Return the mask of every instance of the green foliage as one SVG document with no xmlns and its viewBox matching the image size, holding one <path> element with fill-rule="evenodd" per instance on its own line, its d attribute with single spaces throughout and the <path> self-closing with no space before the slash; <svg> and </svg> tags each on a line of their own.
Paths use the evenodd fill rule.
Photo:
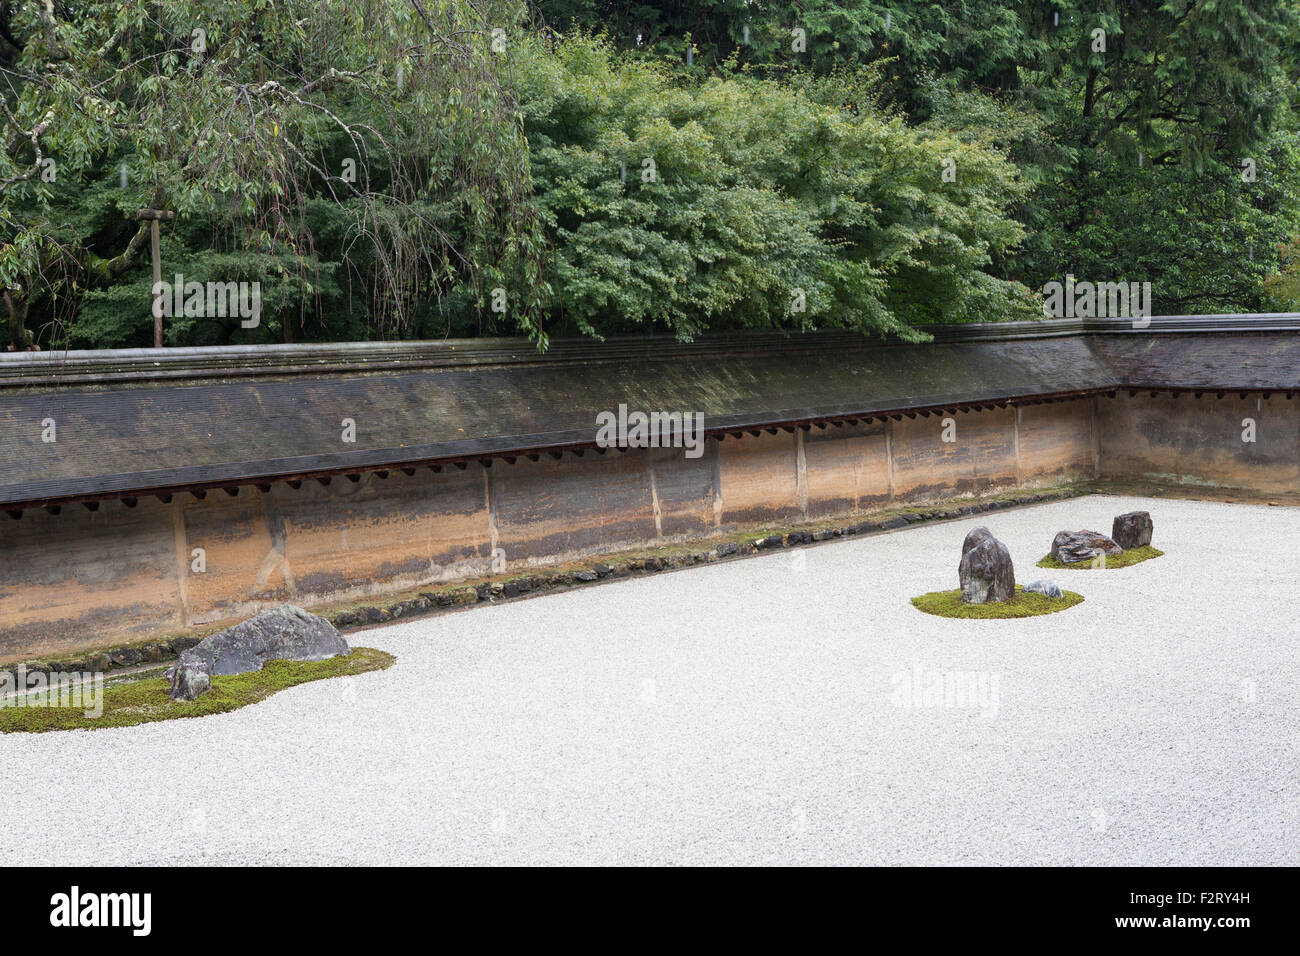
<svg viewBox="0 0 1300 956">
<path fill-rule="evenodd" d="M 1102 281 L 1151 281 L 1157 313 L 1257 311 L 1265 306 L 1264 279 L 1277 265 L 1276 247 L 1297 233 L 1296 144 L 1292 77 L 1300 25 L 1294 3 L 1221 2 L 1210 4 L 1177 1 L 1160 4 L 1062 4 L 1060 33 L 1046 55 L 1022 71 L 1026 89 L 1018 100 L 1035 106 L 1054 142 L 1066 148 L 1068 161 L 1044 164 L 1034 196 L 1018 213 L 1031 232 L 1016 265 L 1031 288 L 1069 273 Z M 1036 29 L 1052 30 L 1043 15 Z"/>
<path fill-rule="evenodd" d="M 148 230 L 135 214 L 143 206 L 177 213 L 162 229 L 163 277 L 262 283 L 262 324 L 180 317 L 164 323 L 167 345 L 525 333 L 544 349 L 550 334 L 612 335 L 657 329 L 688 339 L 710 329 L 844 327 L 916 338 L 916 324 L 1036 316 L 1036 290 L 1069 274 L 1088 281 L 1150 281 L 1157 313 L 1222 312 L 1298 307 L 1300 140 L 1293 78 L 1300 72 L 1300 2 L 1065 0 L 699 0 L 651 4 L 592 0 L 420 0 L 125 0 L 116 4 L 0 0 L 0 304 L 10 348 L 146 346 L 152 342 Z"/>
<path fill-rule="evenodd" d="M 132 1 L 120 4 L 5 4 L 0 7 L 4 150 L 0 150 L 0 274 L 14 345 L 25 345 L 24 324 L 36 325 L 45 345 L 148 345 L 148 230 L 135 214 L 142 207 L 171 210 L 178 218 L 163 226 L 166 277 L 181 271 L 189 279 L 220 272 L 223 281 L 262 281 L 266 323 L 253 334 L 217 323 L 167 323 L 170 344 L 400 334 L 426 329 L 444 296 L 470 305 L 470 323 L 489 314 L 472 308 L 491 283 L 518 286 L 511 330 L 538 333 L 542 247 L 532 203 L 525 142 L 518 125 L 509 58 L 492 49 L 489 26 L 518 24 L 521 0 L 491 0 L 469 7 L 447 0 L 395 5 L 382 0 Z M 46 159 L 56 160 L 55 176 L 46 176 Z"/>
<path fill-rule="evenodd" d="M 1024 235 L 1005 210 L 1025 193 L 1015 167 L 993 148 L 936 130 L 919 130 L 874 109 L 841 106 L 847 90 L 859 101 L 871 77 L 847 75 L 790 86 L 736 75 L 685 81 L 651 62 L 616 56 L 605 42 L 570 36 L 551 53 L 534 47 L 520 74 L 520 94 L 538 204 L 557 260 L 559 330 L 608 335 L 652 325 L 688 339 L 707 328 L 841 327 L 891 331 L 914 338 L 911 324 L 1034 315 L 1028 290 L 981 271 Z M 942 180 L 946 160 L 959 171 L 952 183 Z"/>
<path fill-rule="evenodd" d="M 550 22 L 603 29 L 625 50 L 696 75 L 740 67 L 798 83 L 800 75 L 830 75 L 847 64 L 873 64 L 882 79 L 876 100 L 901 107 L 911 122 L 1007 150 L 1033 189 L 1010 210 L 1028 233 L 1021 245 L 992 255 L 991 274 L 1038 288 L 1069 273 L 1096 281 L 1151 281 L 1157 312 L 1248 312 L 1276 306 L 1285 282 L 1277 254 L 1300 233 L 1295 157 L 1297 48 L 1300 32 L 1296 0 L 1263 4 L 1249 0 L 1145 3 L 1017 0 L 1009 3 L 986 0 L 853 2 L 704 0 L 642 7 L 599 0 L 559 0 L 540 4 Z M 806 51 L 791 50 L 793 26 L 805 29 Z M 1241 177 L 1245 159 L 1253 159 L 1259 176 L 1251 183 Z M 687 36 L 696 51 L 694 68 L 683 66 Z"/>
<path fill-rule="evenodd" d="M 85 707 L 78 708 L 49 706 L 0 706 L 0 733 L 24 732 L 37 733 L 55 730 L 94 729 L 131 726 L 155 721 L 197 717 L 229 712 L 261 701 L 279 691 L 307 682 L 386 669 L 395 663 L 395 657 L 384 652 L 367 648 L 354 648 L 350 654 L 317 661 L 268 660 L 259 671 L 213 677 L 211 689 L 193 701 L 170 700 L 168 682 L 161 677 L 106 683 L 103 688 L 102 713 L 98 716 L 87 716 Z"/>
</svg>

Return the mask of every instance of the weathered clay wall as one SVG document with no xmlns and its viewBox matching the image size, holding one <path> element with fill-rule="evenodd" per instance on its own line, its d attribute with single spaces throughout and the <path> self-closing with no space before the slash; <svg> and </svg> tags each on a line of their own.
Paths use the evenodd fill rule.
<svg viewBox="0 0 1300 956">
<path fill-rule="evenodd" d="M 1270 397 L 1212 393 L 1171 395 L 1140 392 L 1133 397 L 1125 390 L 1114 397 L 1097 399 L 1101 477 L 1264 494 L 1300 492 L 1300 402 L 1276 393 Z"/>
<path fill-rule="evenodd" d="M 174 508 L 150 498 L 131 508 L 114 501 L 92 512 L 82 507 L 66 508 L 59 516 L 36 510 L 19 521 L 7 520 L 0 528 L 0 660 L 15 660 L 143 639 L 155 633 L 181 630 L 184 622 L 175 535 Z"/>
<path fill-rule="evenodd" d="M 203 499 L 180 493 L 169 505 L 147 497 L 132 509 L 117 501 L 104 502 L 95 513 L 72 505 L 56 516 L 35 510 L 0 524 L 0 661 L 50 656 L 149 638 L 252 613 L 261 606 L 288 601 L 310 606 L 488 573 L 495 554 L 510 570 L 624 549 L 699 538 L 740 527 L 771 527 L 950 497 L 1091 478 L 1096 474 L 1093 400 L 1085 400 L 954 414 L 946 442 L 944 417 L 931 415 L 863 424 L 774 430 L 706 442 L 704 456 L 692 460 L 672 448 L 572 455 L 445 469 L 333 478 L 327 485 L 309 479 L 296 488 L 281 483 L 264 492 L 245 487 L 235 496 L 210 490 Z"/>
</svg>

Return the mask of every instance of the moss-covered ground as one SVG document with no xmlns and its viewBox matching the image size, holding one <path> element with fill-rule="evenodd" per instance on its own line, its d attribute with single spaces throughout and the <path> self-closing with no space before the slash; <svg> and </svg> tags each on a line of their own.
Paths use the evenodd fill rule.
<svg viewBox="0 0 1300 956">
<path fill-rule="evenodd" d="M 1065 590 L 1061 598 L 1050 598 L 1044 595 L 1024 591 L 1018 584 L 1013 595 L 1008 601 L 985 604 L 962 604 L 960 589 L 932 592 L 912 598 L 911 602 L 918 610 L 938 616 L 963 619 L 1021 618 L 1049 614 L 1066 609 L 1084 601 L 1083 595 Z"/>
<path fill-rule="evenodd" d="M 1071 563 L 1063 563 L 1048 554 L 1037 562 L 1037 567 L 1053 569 L 1111 569 L 1127 567 L 1161 556 L 1165 553 L 1149 545 L 1125 550 L 1120 555 L 1104 555 L 1104 561 L 1094 560 Z"/>
<path fill-rule="evenodd" d="M 396 661 L 391 654 L 368 648 L 354 648 L 351 654 L 319 661 L 268 660 L 260 671 L 213 677 L 211 689 L 192 702 L 171 700 L 168 696 L 169 684 L 163 677 L 156 676 L 104 684 L 102 692 L 102 715 L 86 716 L 87 707 L 17 706 L 12 698 L 0 701 L 0 732 L 38 732 L 130 726 L 155 721 L 197 717 L 232 711 L 258 702 L 281 690 L 307 682 L 386 669 Z"/>
</svg>

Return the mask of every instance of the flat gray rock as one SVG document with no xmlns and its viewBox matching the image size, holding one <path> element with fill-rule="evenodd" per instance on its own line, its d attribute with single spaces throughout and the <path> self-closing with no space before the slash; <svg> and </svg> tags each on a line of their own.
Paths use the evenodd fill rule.
<svg viewBox="0 0 1300 956">
<path fill-rule="evenodd" d="M 1040 579 L 1029 583 L 1022 589 L 1026 592 L 1041 594 L 1050 598 L 1059 598 L 1063 596 L 1063 592 L 1059 586 L 1050 580 Z"/>
<path fill-rule="evenodd" d="M 1110 538 L 1098 532 L 1086 530 L 1073 532 L 1061 531 L 1054 538 L 1051 549 L 1051 556 L 1055 559 L 1067 564 L 1089 561 L 1105 554 L 1116 555 L 1122 553 L 1122 549 Z"/>
<path fill-rule="evenodd" d="M 961 559 L 958 568 L 963 603 L 985 604 L 1009 600 L 1014 592 L 1014 570 L 1008 549 L 990 533 L 986 527 L 979 527 L 968 533 L 963 542 Z"/>
<path fill-rule="evenodd" d="M 210 688 L 211 677 L 257 671 L 269 660 L 320 660 L 350 653 L 350 647 L 331 622 L 291 605 L 284 605 L 261 613 L 232 627 L 212 635 L 182 653 L 167 675 L 171 682 L 170 696 L 174 699 L 193 700 Z"/>
<path fill-rule="evenodd" d="M 1114 517 L 1111 539 L 1121 548 L 1126 550 L 1151 545 L 1154 524 L 1148 511 L 1132 511 Z"/>
</svg>

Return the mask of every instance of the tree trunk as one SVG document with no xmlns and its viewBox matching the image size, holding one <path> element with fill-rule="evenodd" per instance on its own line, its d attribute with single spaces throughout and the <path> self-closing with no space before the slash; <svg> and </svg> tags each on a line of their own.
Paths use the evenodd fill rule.
<svg viewBox="0 0 1300 956">
<path fill-rule="evenodd" d="M 22 351 L 35 349 L 34 338 L 32 334 L 25 326 L 28 309 L 28 303 L 25 298 L 16 299 L 11 295 L 9 290 L 3 290 L 3 299 L 8 311 L 8 319 L 10 343 L 8 347 L 8 351 Z"/>
</svg>

